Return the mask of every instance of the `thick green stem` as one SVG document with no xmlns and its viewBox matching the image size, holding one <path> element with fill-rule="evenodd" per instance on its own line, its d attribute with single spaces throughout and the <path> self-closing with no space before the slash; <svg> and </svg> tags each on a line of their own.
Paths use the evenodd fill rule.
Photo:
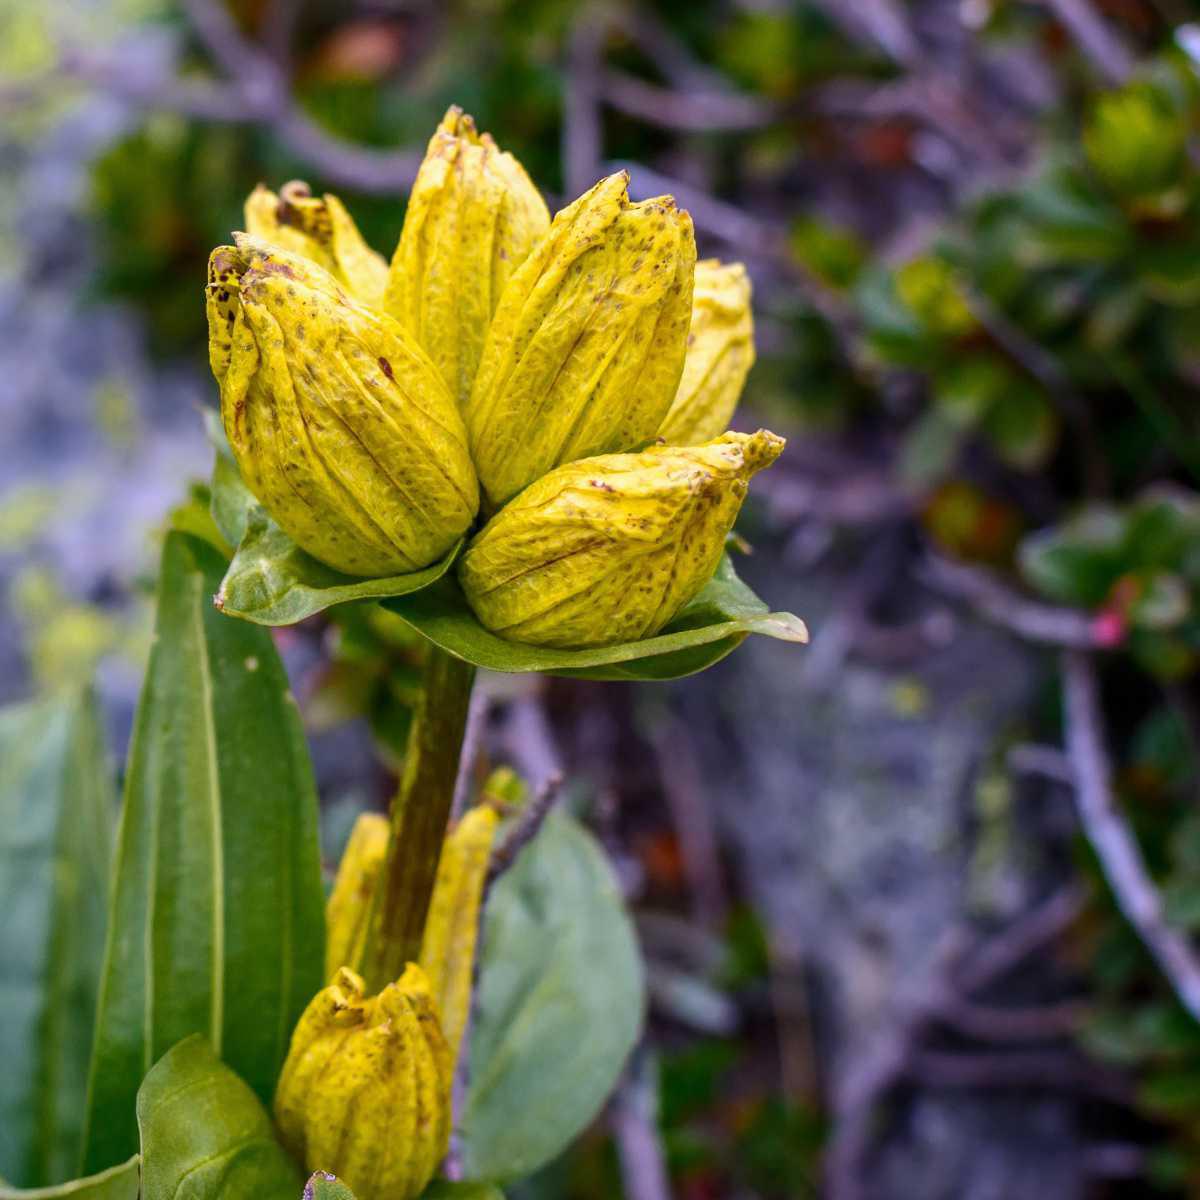
<svg viewBox="0 0 1200 1200">
<path fill-rule="evenodd" d="M 376 893 L 370 933 L 363 955 L 362 972 L 371 992 L 398 978 L 408 961 L 417 961 L 438 863 L 451 810 L 475 669 L 430 645 L 421 696 L 410 732 L 401 782 L 391 810 L 389 843 L 379 888 Z"/>
</svg>

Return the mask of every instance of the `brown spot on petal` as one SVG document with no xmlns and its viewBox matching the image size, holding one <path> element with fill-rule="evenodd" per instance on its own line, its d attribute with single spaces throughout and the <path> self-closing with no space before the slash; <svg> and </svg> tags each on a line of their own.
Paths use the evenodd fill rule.
<svg viewBox="0 0 1200 1200">
<path fill-rule="evenodd" d="M 394 381 L 394 376 L 392 367 L 388 359 L 381 356 L 378 360 L 379 366 L 388 379 Z"/>
</svg>

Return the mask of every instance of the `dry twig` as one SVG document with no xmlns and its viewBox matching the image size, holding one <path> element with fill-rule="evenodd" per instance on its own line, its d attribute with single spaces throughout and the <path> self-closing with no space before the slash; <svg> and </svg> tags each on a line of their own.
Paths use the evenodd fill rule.
<svg viewBox="0 0 1200 1200">
<path fill-rule="evenodd" d="M 492 853 L 484 888 L 484 898 L 497 878 L 512 866 L 521 851 L 535 836 L 560 795 L 563 780 L 561 774 L 553 774 L 541 787 L 520 813 L 508 834 Z"/>
<path fill-rule="evenodd" d="M 1133 833 L 1112 792 L 1111 768 L 1104 738 L 1097 683 L 1091 657 L 1078 651 L 1066 651 L 1063 656 L 1067 751 L 1072 761 L 1080 819 L 1121 910 L 1159 964 L 1177 996 L 1192 1017 L 1200 1021 L 1200 962 L 1189 939 L 1166 922 L 1160 897 Z"/>
<path fill-rule="evenodd" d="M 711 929 L 718 926 L 726 913 L 727 905 L 722 875 L 718 842 L 709 800 L 705 792 L 702 774 L 686 729 L 675 718 L 667 718 L 658 724 L 651 737 L 651 744 L 657 763 L 663 792 L 679 842 L 684 867 L 693 901 L 695 917 L 701 926 Z"/>
<path fill-rule="evenodd" d="M 963 994 L 977 992 L 997 980 L 1064 932 L 1082 912 L 1086 895 L 1075 885 L 1068 885 L 1053 894 L 1006 929 L 985 941 L 958 964 L 954 973 L 956 986 Z"/>
<path fill-rule="evenodd" d="M 621 70 L 607 69 L 602 74 L 603 98 L 612 108 L 649 124 L 684 132 L 709 133 L 723 131 L 743 131 L 763 128 L 776 120 L 779 114 L 774 106 L 756 97 L 729 91 L 674 91 L 646 81 Z"/>
<path fill-rule="evenodd" d="M 658 1130 L 657 1097 L 657 1082 L 649 1054 L 644 1045 L 635 1050 L 626 1074 L 610 1105 L 610 1121 L 619 1156 L 624 1193 L 630 1200 L 670 1200 L 671 1195 L 664 1151 Z"/>
<path fill-rule="evenodd" d="M 1047 6 L 1080 46 L 1080 48 L 1109 85 L 1119 85 L 1127 81 L 1133 72 L 1135 64 L 1130 51 L 1093 8 L 1089 0 L 1046 0 Z"/>
<path fill-rule="evenodd" d="M 451 820 L 457 820 L 466 809 L 473 776 L 479 759 L 491 705 L 491 699 L 478 684 L 473 691 L 470 701 L 451 810 Z"/>
<path fill-rule="evenodd" d="M 943 594 L 970 602 L 975 609 L 994 623 L 1027 640 L 1055 646 L 1086 649 L 1095 647 L 1090 616 L 1082 610 L 1045 604 L 1029 598 L 986 570 L 930 555 L 923 564 L 921 575 L 930 586 Z"/>
</svg>

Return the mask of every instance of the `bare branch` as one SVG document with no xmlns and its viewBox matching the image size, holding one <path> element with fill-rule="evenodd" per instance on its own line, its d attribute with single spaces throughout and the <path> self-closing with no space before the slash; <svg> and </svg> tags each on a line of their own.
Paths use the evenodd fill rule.
<svg viewBox="0 0 1200 1200">
<path fill-rule="evenodd" d="M 603 99 L 615 109 L 647 123 L 680 131 L 702 133 L 761 129 L 779 116 L 776 107 L 750 95 L 721 91 L 672 91 L 617 69 L 606 69 L 601 76 Z"/>
<path fill-rule="evenodd" d="M 902 6 L 891 0 L 817 0 L 817 5 L 853 39 L 871 45 L 882 51 L 895 62 L 910 69 L 919 65 L 923 53 L 905 17 Z"/>
<path fill-rule="evenodd" d="M 1091 657 L 1078 651 L 1066 651 L 1063 656 L 1066 714 L 1066 740 L 1076 779 L 1078 806 L 1082 824 L 1121 910 L 1159 964 L 1179 999 L 1194 1019 L 1200 1020 L 1200 962 L 1189 939 L 1165 921 L 1161 900 L 1134 835 L 1116 801 L 1111 788 L 1111 768 L 1104 738 L 1097 683 Z"/>
<path fill-rule="evenodd" d="M 576 22 L 570 33 L 567 50 L 566 89 L 564 101 L 562 158 L 565 182 L 569 195 L 579 195 L 592 185 L 600 175 L 603 143 L 600 101 L 603 51 L 608 26 L 602 14 L 593 7 L 585 12 Z"/>
<path fill-rule="evenodd" d="M 1076 41 L 1083 52 L 1109 84 L 1120 85 L 1127 81 L 1134 71 L 1135 63 L 1131 52 L 1095 11 L 1088 0 L 1046 0 L 1046 5 Z"/>
<path fill-rule="evenodd" d="M 508 834 L 492 854 L 484 887 L 484 897 L 497 878 L 512 866 L 521 851 L 536 835 L 561 793 L 563 779 L 560 774 L 554 774 L 548 779 L 520 813 Z"/>
<path fill-rule="evenodd" d="M 1146 1170 L 1147 1150 L 1142 1144 L 1115 1143 L 1101 1143 L 1085 1146 L 1082 1151 L 1082 1165 L 1085 1175 L 1101 1178 L 1138 1178 Z"/>
<path fill-rule="evenodd" d="M 638 46 L 672 84 L 681 90 L 714 90 L 728 85 L 716 69 L 695 57 L 689 48 L 647 5 L 614 6 L 609 15 L 611 26 L 620 31 L 633 43 Z"/>
<path fill-rule="evenodd" d="M 950 995 L 950 973 L 963 950 L 967 931 L 955 928 L 945 935 L 933 953 L 926 986 L 897 1016 L 889 1029 L 879 1029 L 870 1048 L 859 1056 L 857 1068 L 842 1079 L 834 1099 L 836 1120 L 825 1156 L 824 1176 L 827 1194 L 834 1200 L 860 1200 L 864 1196 L 863 1167 L 875 1136 L 874 1114 L 876 1107 L 906 1074 L 920 1039 Z"/>
<path fill-rule="evenodd" d="M 1074 777 L 1069 758 L 1058 747 L 1029 743 L 1014 745 L 1006 755 L 1006 763 L 1009 769 L 1017 774 L 1038 776 L 1063 784 L 1074 785 Z"/>
<path fill-rule="evenodd" d="M 1132 1088 L 1125 1078 L 1069 1052 L 1040 1051 L 1034 1052 L 989 1052 L 969 1053 L 923 1050 L 913 1055 L 906 1072 L 907 1076 L 928 1086 L 939 1088 L 999 1089 L 1008 1088 L 1079 1092 L 1124 1105 L 1132 1101 Z"/>
<path fill-rule="evenodd" d="M 990 938 L 962 960 L 954 974 L 956 987 L 964 993 L 972 993 L 997 980 L 1062 933 L 1077 919 L 1084 906 L 1085 894 L 1078 887 L 1069 885 L 1054 893 L 1046 900 L 1008 928 Z"/>
<path fill-rule="evenodd" d="M 693 899 L 695 917 L 702 926 L 712 928 L 720 924 L 727 909 L 718 844 L 709 798 L 705 793 L 703 777 L 687 732 L 675 718 L 668 718 L 658 725 L 651 738 L 663 792 L 679 842 L 684 866 Z"/>
<path fill-rule="evenodd" d="M 227 77 L 211 81 L 182 79 L 157 73 L 149 77 L 130 71 L 127 59 L 105 58 L 75 47 L 63 51 L 54 79 L 65 75 L 143 108 L 177 112 L 201 120 L 266 125 L 293 152 L 331 182 L 366 192 L 388 194 L 410 188 L 423 156 L 416 150 L 383 151 L 361 146 L 331 134 L 306 115 L 290 98 L 284 73 L 272 54 L 243 37 L 225 6 L 206 0 L 186 0 L 186 10 L 205 46 Z M 39 94 L 27 88 L 31 100 Z"/>
<path fill-rule="evenodd" d="M 217 0 L 182 0 L 182 6 L 192 26 L 217 64 L 226 72 L 252 107 L 264 111 L 279 111 L 286 105 L 286 82 L 277 64 L 242 35 L 228 7 Z"/>
<path fill-rule="evenodd" d="M 390 194 L 411 188 L 423 157 L 419 150 L 380 151 L 357 145 L 329 133 L 293 106 L 288 111 L 270 123 L 277 134 L 294 152 L 331 180 L 366 193 Z"/>
<path fill-rule="evenodd" d="M 237 90 L 214 82 L 164 76 L 160 71 L 131 68 L 127 57 L 113 58 L 92 54 L 78 47 L 70 47 L 61 51 L 57 68 L 49 72 L 20 99 L 27 103 L 43 98 L 65 77 L 109 94 L 117 99 L 136 106 L 171 112 L 203 121 L 238 123 L 255 121 L 259 115 L 246 102 Z"/>
<path fill-rule="evenodd" d="M 981 1004 L 965 1000 L 956 1000 L 943 1007 L 939 1014 L 941 1020 L 961 1032 L 982 1041 L 1007 1042 L 1035 1041 L 1057 1038 L 1076 1032 L 1088 1014 L 1088 1005 L 1078 1001 L 1065 1001 L 1037 1006 L 1009 1007 Z"/>
<path fill-rule="evenodd" d="M 619 1155 L 624 1194 L 630 1200 L 670 1200 L 671 1194 L 664 1152 L 658 1128 L 657 1082 L 650 1058 L 644 1045 L 635 1051 L 626 1074 L 613 1099 L 610 1109 L 610 1122 Z"/>
<path fill-rule="evenodd" d="M 925 562 L 920 573 L 929 586 L 946 595 L 967 601 L 985 617 L 1020 637 L 1030 641 L 1070 648 L 1094 648 L 1096 644 L 1089 615 L 1081 610 L 1045 604 L 1031 599 L 986 570 L 930 555 Z"/>
<path fill-rule="evenodd" d="M 451 820 L 457 820 L 465 810 L 471 787 L 472 779 L 478 762 L 491 705 L 491 699 L 477 683 L 472 693 L 467 718 L 451 810 Z"/>
</svg>

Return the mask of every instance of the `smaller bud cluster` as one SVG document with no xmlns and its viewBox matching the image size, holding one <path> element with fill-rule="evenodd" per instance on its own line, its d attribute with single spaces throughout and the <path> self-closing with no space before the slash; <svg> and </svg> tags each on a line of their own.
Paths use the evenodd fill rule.
<svg viewBox="0 0 1200 1200">
<path fill-rule="evenodd" d="M 427 978 L 421 968 L 411 963 L 399 980 L 368 998 L 361 977 L 345 967 L 309 1004 L 296 1027 L 275 1095 L 275 1117 L 284 1146 L 310 1171 L 323 1170 L 340 1177 L 362 1200 L 412 1200 L 423 1191 L 447 1151 L 451 1125 L 452 1055 L 442 1032 Z"/>
</svg>

